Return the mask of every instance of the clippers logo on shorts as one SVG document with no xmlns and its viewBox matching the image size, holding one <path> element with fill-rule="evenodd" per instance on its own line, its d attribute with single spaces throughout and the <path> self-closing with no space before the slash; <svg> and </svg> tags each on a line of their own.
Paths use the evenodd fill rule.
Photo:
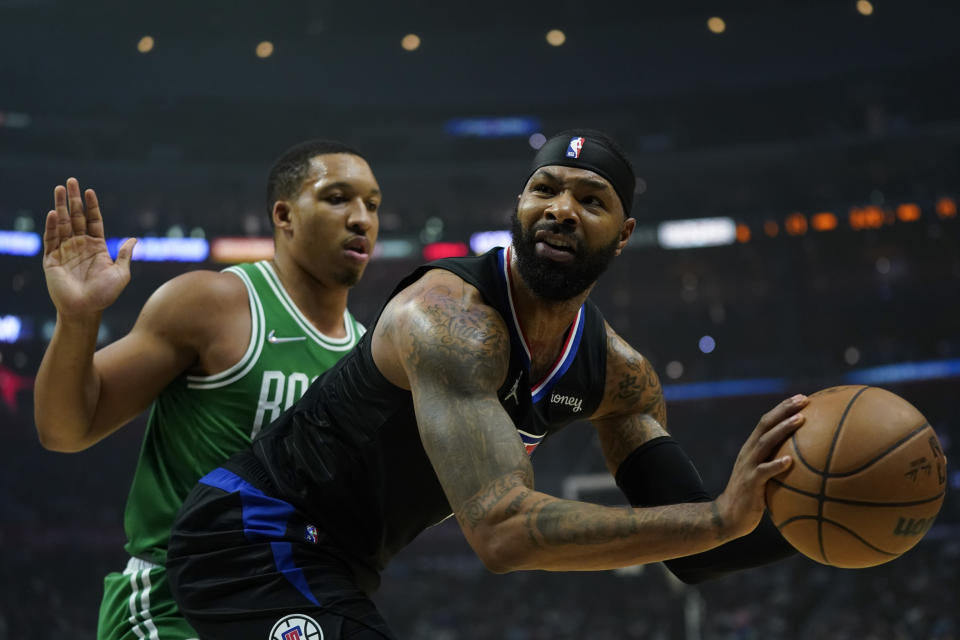
<svg viewBox="0 0 960 640">
<path fill-rule="evenodd" d="M 317 528 L 313 525 L 307 525 L 305 532 L 305 539 L 312 544 L 316 544 L 318 541 L 318 532 Z"/>
<path fill-rule="evenodd" d="M 323 640 L 324 635 L 319 625 L 315 620 L 308 616 L 300 614 L 292 614 L 280 619 L 274 626 L 268 640 Z"/>
<path fill-rule="evenodd" d="M 566 153 L 566 157 L 571 158 L 578 159 L 585 141 L 584 137 L 573 137 L 570 141 Z"/>
</svg>

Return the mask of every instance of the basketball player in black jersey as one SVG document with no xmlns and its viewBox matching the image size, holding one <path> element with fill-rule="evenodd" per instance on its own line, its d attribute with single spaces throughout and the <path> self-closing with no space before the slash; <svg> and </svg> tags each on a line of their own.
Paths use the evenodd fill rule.
<svg viewBox="0 0 960 640">
<path fill-rule="evenodd" d="M 586 296 L 611 260 L 621 252 L 636 224 L 629 214 L 635 173 L 617 144 L 599 132 L 578 130 L 552 137 L 537 154 L 517 206 L 512 246 L 477 257 L 441 260 L 419 268 L 398 285 L 373 326 L 354 350 L 313 384 L 304 397 L 243 452 L 203 478 L 182 507 L 169 544 L 168 571 L 179 608 L 204 639 L 394 638 L 369 598 L 390 558 L 422 531 L 453 513 L 471 547 L 491 571 L 606 569 L 664 560 L 683 579 L 695 581 L 780 558 L 790 550 L 768 523 L 761 527 L 765 483 L 791 465 L 790 457 L 770 459 L 777 448 L 802 422 L 803 395 L 788 399 L 763 416 L 742 447 L 725 490 L 714 500 L 707 495 L 691 462 L 668 433 L 660 384 L 651 364 L 615 333 Z M 594 423 L 608 468 L 636 509 L 621 509 L 559 499 L 536 490 L 529 456 L 543 438 L 581 417 Z"/>
</svg>

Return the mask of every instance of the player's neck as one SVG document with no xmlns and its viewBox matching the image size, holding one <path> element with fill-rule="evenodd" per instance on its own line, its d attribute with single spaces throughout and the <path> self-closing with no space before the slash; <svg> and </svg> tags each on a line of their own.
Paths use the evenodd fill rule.
<svg viewBox="0 0 960 640">
<path fill-rule="evenodd" d="M 349 287 L 319 279 L 299 266 L 291 257 L 278 252 L 271 262 L 281 283 L 299 310 L 319 332 L 330 337 L 336 338 L 345 336 L 344 312 L 347 305 Z"/>
<path fill-rule="evenodd" d="M 534 352 L 549 352 L 541 355 L 548 357 L 561 346 L 566 337 L 567 330 L 574 321 L 581 307 L 589 294 L 591 287 L 576 297 L 562 301 L 549 301 L 535 295 L 523 280 L 514 264 L 510 272 L 513 300 L 517 313 L 518 321 L 528 346 Z"/>
</svg>

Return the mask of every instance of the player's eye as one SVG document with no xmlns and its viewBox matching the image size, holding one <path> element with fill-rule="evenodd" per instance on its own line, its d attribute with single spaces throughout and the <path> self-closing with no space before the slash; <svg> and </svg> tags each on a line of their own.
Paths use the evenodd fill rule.
<svg viewBox="0 0 960 640">
<path fill-rule="evenodd" d="M 585 205 L 606 208 L 606 206 L 602 199 L 601 199 L 596 196 L 587 196 L 580 201 Z"/>
<path fill-rule="evenodd" d="M 338 205 L 347 202 L 347 198 L 341 194 L 328 194 L 324 199 L 327 203 L 334 205 Z"/>
<path fill-rule="evenodd" d="M 379 202 L 373 201 L 368 201 L 366 205 L 369 212 L 375 212 L 378 210 L 379 206 Z"/>
<path fill-rule="evenodd" d="M 541 183 L 537 183 L 531 186 L 531 191 L 546 194 L 552 194 L 555 192 L 553 188 L 547 184 Z"/>
</svg>

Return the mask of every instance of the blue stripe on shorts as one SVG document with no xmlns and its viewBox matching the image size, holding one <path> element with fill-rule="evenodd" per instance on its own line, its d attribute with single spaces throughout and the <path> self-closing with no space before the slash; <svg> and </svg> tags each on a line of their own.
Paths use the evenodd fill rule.
<svg viewBox="0 0 960 640">
<path fill-rule="evenodd" d="M 199 483 L 240 495 L 242 507 L 242 519 L 245 537 L 250 541 L 261 540 L 269 540 L 277 569 L 293 586 L 315 605 L 321 606 L 311 591 L 302 569 L 295 566 L 292 555 L 292 543 L 282 540 L 286 533 L 288 522 L 295 508 L 287 502 L 267 495 L 239 476 L 223 468 L 217 468 L 200 479 Z"/>
</svg>

